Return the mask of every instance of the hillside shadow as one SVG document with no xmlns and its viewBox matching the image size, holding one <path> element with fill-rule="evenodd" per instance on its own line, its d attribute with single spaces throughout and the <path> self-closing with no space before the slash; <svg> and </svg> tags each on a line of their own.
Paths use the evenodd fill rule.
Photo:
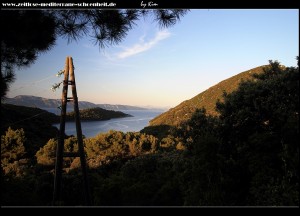
<svg viewBox="0 0 300 216">
<path fill-rule="evenodd" d="M 148 126 L 144 128 L 139 132 L 144 133 L 148 135 L 152 135 L 156 137 L 160 140 L 165 137 L 166 137 L 170 134 L 176 130 L 176 128 L 175 126 L 165 125 L 159 125 L 155 126 Z"/>
</svg>

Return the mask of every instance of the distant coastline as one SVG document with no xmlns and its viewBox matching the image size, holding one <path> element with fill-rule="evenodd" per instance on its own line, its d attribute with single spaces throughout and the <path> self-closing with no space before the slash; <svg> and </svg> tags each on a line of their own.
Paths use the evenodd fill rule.
<svg viewBox="0 0 300 216">
<path fill-rule="evenodd" d="M 61 99 L 50 99 L 46 98 L 27 95 L 20 95 L 13 98 L 5 98 L 4 103 L 22 106 L 39 108 L 42 109 L 49 108 L 53 108 L 55 109 L 61 106 Z M 120 111 L 123 110 L 148 110 L 147 108 L 135 106 L 127 105 L 123 105 L 115 104 L 117 105 L 109 104 L 96 104 L 91 102 L 85 101 L 79 101 L 79 108 L 81 109 L 85 109 L 99 107 L 103 109 L 110 110 Z"/>
</svg>

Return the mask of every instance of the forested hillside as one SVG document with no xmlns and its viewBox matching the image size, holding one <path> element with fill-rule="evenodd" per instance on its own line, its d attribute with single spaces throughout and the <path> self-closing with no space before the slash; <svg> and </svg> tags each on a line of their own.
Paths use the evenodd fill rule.
<svg viewBox="0 0 300 216">
<path fill-rule="evenodd" d="M 58 133 L 58 129 L 52 126 L 53 123 L 59 122 L 60 117 L 41 109 L 12 105 L 8 104 L 1 104 L 1 135 L 3 135 L 9 126 L 13 130 L 19 129 L 23 129 L 26 135 L 26 142 L 24 143 L 28 156 L 33 157 L 36 151 L 46 143 L 50 138 L 57 137 Z"/>
<path fill-rule="evenodd" d="M 239 84 L 243 81 L 249 80 L 253 80 L 252 75 L 258 73 L 258 74 L 262 72 L 265 66 L 260 66 L 244 72 L 240 73 L 221 82 L 213 86 L 201 93 L 192 98 L 181 103 L 177 106 L 162 114 L 150 121 L 150 126 L 166 125 L 173 126 L 178 126 L 183 123 L 190 119 L 194 112 L 198 109 L 205 108 L 208 114 L 213 115 L 218 115 L 218 112 L 216 110 L 216 104 L 217 100 L 221 100 L 224 92 L 230 93 L 238 88 Z"/>
</svg>

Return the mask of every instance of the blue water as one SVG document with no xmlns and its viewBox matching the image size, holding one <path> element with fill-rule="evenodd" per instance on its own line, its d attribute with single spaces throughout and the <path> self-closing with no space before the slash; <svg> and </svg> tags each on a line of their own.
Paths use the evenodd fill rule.
<svg viewBox="0 0 300 216">
<path fill-rule="evenodd" d="M 108 132 L 109 130 L 113 130 L 127 132 L 138 132 L 146 126 L 148 126 L 150 120 L 162 113 L 164 111 L 152 110 L 127 110 L 122 112 L 132 115 L 133 117 L 118 118 L 109 120 L 101 121 L 90 121 L 86 122 L 82 121 L 81 124 L 83 134 L 87 137 L 93 137 L 99 133 L 104 132 Z M 76 127 L 75 122 L 66 122 L 65 134 L 70 135 L 76 135 Z M 60 114 L 59 110 L 53 110 L 55 114 Z M 55 124 L 56 127 L 59 128 L 60 124 Z M 49 108 L 48 111 L 52 111 Z"/>
</svg>

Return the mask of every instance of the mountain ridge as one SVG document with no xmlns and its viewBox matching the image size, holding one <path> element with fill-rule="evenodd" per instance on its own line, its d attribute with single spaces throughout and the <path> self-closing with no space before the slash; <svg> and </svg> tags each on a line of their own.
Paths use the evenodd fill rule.
<svg viewBox="0 0 300 216">
<path fill-rule="evenodd" d="M 219 115 L 215 109 L 215 105 L 218 99 L 222 101 L 222 97 L 224 90 L 226 93 L 230 93 L 235 90 L 236 90 L 239 84 L 243 80 L 253 80 L 253 74 L 259 73 L 263 72 L 263 68 L 267 66 L 265 65 L 256 67 L 246 71 L 237 74 L 220 82 L 213 86 L 200 93 L 192 98 L 184 101 L 180 103 L 180 104 L 156 117 L 149 122 L 149 126 L 156 126 L 163 125 L 174 126 L 178 126 L 184 122 L 190 119 L 193 113 L 198 109 L 204 107 L 206 110 L 208 115 Z"/>
<path fill-rule="evenodd" d="M 19 95 L 13 98 L 5 98 L 4 103 L 23 106 L 41 108 L 39 109 L 48 108 L 56 108 L 60 106 L 61 104 L 61 100 L 59 99 L 50 99 L 36 96 L 26 95 Z M 140 107 L 136 106 L 126 105 L 114 104 L 116 105 L 110 104 L 96 104 L 91 102 L 85 101 L 79 101 L 79 108 L 81 109 L 85 109 L 98 107 L 109 110 L 113 110 L 117 111 L 124 110 L 147 110 L 147 108 Z"/>
</svg>

